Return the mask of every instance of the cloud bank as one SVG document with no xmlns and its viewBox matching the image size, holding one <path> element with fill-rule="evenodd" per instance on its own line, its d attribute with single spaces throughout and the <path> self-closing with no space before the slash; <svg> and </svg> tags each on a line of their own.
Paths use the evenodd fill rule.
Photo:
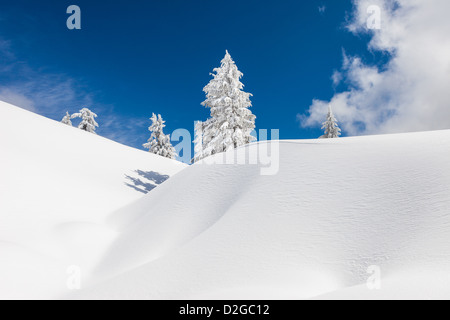
<svg viewBox="0 0 450 320">
<path fill-rule="evenodd" d="M 332 104 L 335 113 L 344 131 L 349 135 L 371 134 L 450 129 L 450 20 L 447 15 L 450 10 L 450 1 L 446 0 L 355 0 L 353 17 L 347 24 L 348 30 L 356 35 L 368 33 L 372 35 L 368 50 L 384 52 L 391 56 L 389 62 L 382 68 L 364 63 L 360 57 L 344 55 L 342 70 L 332 75 L 333 85 L 344 83 L 347 87 L 346 91 L 335 94 L 330 101 L 314 100 L 307 115 L 298 115 L 302 127 L 314 127 L 324 121 L 328 104 Z M 381 10 L 381 30 L 371 30 L 367 28 L 367 21 L 371 15 L 368 11 L 369 6 L 377 5 Z"/>
</svg>

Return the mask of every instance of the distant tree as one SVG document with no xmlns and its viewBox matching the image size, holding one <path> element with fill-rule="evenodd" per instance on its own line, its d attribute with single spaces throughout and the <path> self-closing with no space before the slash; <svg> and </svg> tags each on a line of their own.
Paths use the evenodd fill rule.
<svg viewBox="0 0 450 320">
<path fill-rule="evenodd" d="M 221 67 L 214 69 L 213 80 L 203 89 L 206 94 L 206 100 L 201 104 L 206 107 L 210 108 L 211 118 L 203 124 L 202 131 L 203 134 L 202 153 L 197 159 L 202 158 L 250 143 L 256 139 L 251 134 L 255 127 L 255 117 L 249 109 L 252 105 L 250 98 L 252 95 L 243 91 L 244 86 L 240 80 L 243 76 L 232 59 L 230 54 L 226 50 L 226 54 L 221 63 Z"/>
<path fill-rule="evenodd" d="M 320 138 L 339 138 L 341 135 L 341 130 L 338 125 L 338 123 L 335 117 L 334 117 L 331 105 L 330 104 L 328 111 L 327 119 L 323 124 L 322 129 L 325 130 L 325 134 Z"/>
<path fill-rule="evenodd" d="M 165 126 L 165 122 L 159 114 L 157 117 L 154 113 L 151 118 L 152 124 L 149 128 L 149 130 L 151 133 L 151 137 L 149 138 L 148 143 L 144 144 L 144 148 L 149 149 L 150 152 L 167 158 L 174 159 L 176 158 L 176 152 L 170 141 L 170 135 L 164 134 L 163 129 Z"/>
<path fill-rule="evenodd" d="M 67 111 L 66 114 L 63 118 L 61 122 L 61 123 L 65 124 L 69 126 L 72 126 L 72 122 L 71 121 L 72 117 Z"/>
<path fill-rule="evenodd" d="M 72 119 L 75 118 L 81 118 L 82 120 L 78 127 L 80 129 L 91 133 L 96 134 L 96 130 L 99 126 L 95 119 L 98 115 L 96 114 L 87 108 L 83 108 L 80 112 L 72 115 Z"/>
</svg>

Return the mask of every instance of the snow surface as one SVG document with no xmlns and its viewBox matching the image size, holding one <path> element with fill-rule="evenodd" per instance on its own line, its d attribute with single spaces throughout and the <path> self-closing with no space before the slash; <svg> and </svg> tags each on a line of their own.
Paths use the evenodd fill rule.
<svg viewBox="0 0 450 320">
<path fill-rule="evenodd" d="M 450 131 L 335 139 L 280 142 L 280 172 L 275 176 L 262 176 L 258 165 L 208 165 L 200 163 L 186 168 L 144 196 L 124 185 L 124 175 L 139 169 L 172 174 L 184 167 L 180 164 L 130 149 L 103 139 L 2 104 L 0 108 L 1 119 L 12 119 L 1 129 L 0 144 L 2 152 L 0 171 L 1 202 L 0 207 L 0 297 L 24 297 L 87 299 L 313 299 L 450 298 Z M 82 291 L 72 291 L 64 288 L 68 263 L 83 266 Z M 368 267 L 373 265 L 381 267 L 381 290 L 370 291 L 366 285 Z M 90 152 L 81 152 L 82 146 L 90 145 Z M 263 143 L 256 144 L 241 149 L 256 148 Z"/>
<path fill-rule="evenodd" d="M 0 117 L 3 121 L 0 132 L 0 298 L 51 298 L 66 293 L 67 268 L 72 265 L 80 266 L 86 276 L 100 259 L 106 248 L 116 236 L 117 232 L 104 224 L 111 213 L 143 197 L 145 193 L 185 167 L 184 164 L 125 146 L 87 132 L 45 118 L 0 101 Z"/>
</svg>

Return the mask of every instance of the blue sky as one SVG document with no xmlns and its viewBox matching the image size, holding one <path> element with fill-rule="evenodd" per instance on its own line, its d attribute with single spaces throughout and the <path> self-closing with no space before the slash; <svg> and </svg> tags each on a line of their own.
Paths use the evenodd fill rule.
<svg viewBox="0 0 450 320">
<path fill-rule="evenodd" d="M 381 63 L 383 57 L 367 50 L 368 36 L 352 34 L 344 27 L 352 12 L 351 0 L 271 1 L 255 0 L 125 1 L 91 1 L 18 0 L 0 2 L 0 97 L 55 120 L 60 120 L 66 111 L 74 112 L 86 105 L 99 115 L 99 134 L 139 149 L 149 136 L 147 129 L 152 112 L 160 113 L 167 122 L 166 134 L 178 128 L 185 128 L 193 132 L 194 121 L 207 119 L 209 113 L 200 103 L 206 98 L 202 90 L 211 78 L 210 74 L 228 50 L 244 75 L 245 90 L 254 94 L 252 111 L 257 117 L 257 129 L 280 129 L 280 139 L 298 139 L 317 138 L 321 133 L 320 127 L 301 128 L 297 115 L 306 113 L 314 99 L 329 100 L 340 90 L 345 90 L 345 84 L 335 87 L 331 79 L 334 71 L 341 69 L 344 49 L 348 55 L 359 55 L 366 63 Z M 73 4 L 80 6 L 82 13 L 82 30 L 68 30 L 66 26 L 66 8 Z"/>
</svg>

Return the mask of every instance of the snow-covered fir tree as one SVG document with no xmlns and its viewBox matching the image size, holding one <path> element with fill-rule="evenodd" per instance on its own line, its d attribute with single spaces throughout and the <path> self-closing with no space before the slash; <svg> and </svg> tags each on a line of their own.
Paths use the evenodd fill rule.
<svg viewBox="0 0 450 320">
<path fill-rule="evenodd" d="M 326 131 L 325 132 L 324 136 L 321 137 L 323 138 L 339 138 L 341 135 L 341 130 L 338 125 L 338 123 L 335 117 L 334 116 L 331 105 L 330 104 L 328 111 L 327 120 L 323 124 L 322 129 Z"/>
<path fill-rule="evenodd" d="M 67 125 L 72 126 L 72 121 L 71 123 L 72 116 L 68 113 L 70 112 L 66 112 L 66 114 L 63 118 L 61 122 L 62 123 Z"/>
<path fill-rule="evenodd" d="M 206 128 L 210 128 L 212 127 L 211 123 L 214 121 L 211 117 L 209 119 L 203 122 L 199 121 L 195 124 L 195 129 L 194 152 L 195 152 L 193 160 L 191 161 L 194 163 L 212 154 L 206 154 L 205 151 L 205 146 L 210 142 L 213 137 L 212 135 L 205 136 L 205 130 Z M 210 131 L 211 134 L 214 131 Z"/>
<path fill-rule="evenodd" d="M 211 118 L 203 124 L 202 132 L 203 134 L 202 152 L 194 158 L 198 160 L 205 157 L 247 144 L 255 140 L 251 134 L 255 127 L 255 117 L 249 109 L 252 105 L 250 100 L 251 94 L 243 91 L 244 85 L 240 80 L 243 76 L 227 51 L 225 57 L 221 62 L 221 67 L 214 69 L 212 74 L 213 78 L 205 88 L 206 98 L 202 105 L 210 109 Z"/>
<path fill-rule="evenodd" d="M 195 154 L 193 160 L 192 158 L 192 163 L 194 163 L 204 158 L 203 153 L 203 133 L 204 123 L 200 121 L 197 121 L 195 125 L 195 131 L 194 148 L 194 152 Z"/>
<path fill-rule="evenodd" d="M 150 152 L 167 158 L 174 159 L 176 158 L 176 150 L 172 145 L 170 139 L 170 135 L 164 134 L 163 129 L 165 126 L 165 122 L 160 115 L 156 116 L 154 113 L 151 118 L 152 124 L 149 128 L 150 133 L 151 131 L 151 136 L 146 144 L 142 145 L 150 151 Z"/>
<path fill-rule="evenodd" d="M 72 119 L 75 118 L 81 118 L 82 120 L 78 127 L 80 129 L 91 133 L 96 134 L 96 130 L 99 126 L 95 119 L 98 115 L 96 114 L 87 108 L 83 108 L 83 109 L 78 112 L 80 113 L 76 113 L 72 115 Z"/>
</svg>

